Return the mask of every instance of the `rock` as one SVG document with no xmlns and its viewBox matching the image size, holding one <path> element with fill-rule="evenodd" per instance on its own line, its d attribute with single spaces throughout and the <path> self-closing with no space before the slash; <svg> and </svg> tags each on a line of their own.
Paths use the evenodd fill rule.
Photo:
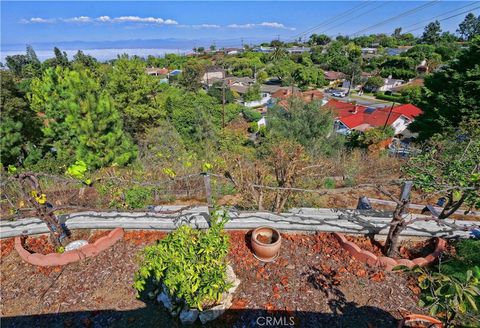
<svg viewBox="0 0 480 328">
<path fill-rule="evenodd" d="M 229 292 L 222 295 L 222 299 L 220 304 L 213 307 L 200 312 L 199 317 L 199 318 L 203 325 L 207 322 L 214 320 L 223 314 L 226 310 L 230 308 L 232 304 L 233 295 L 234 294 Z"/>
<path fill-rule="evenodd" d="M 173 311 L 174 307 L 174 305 L 171 299 L 166 290 L 166 288 L 163 288 L 161 293 L 157 296 L 157 302 L 162 303 L 163 305 L 169 312 Z"/>
<path fill-rule="evenodd" d="M 83 246 L 88 245 L 88 241 L 84 240 L 78 240 L 71 242 L 65 246 L 65 251 L 71 251 L 79 248 Z"/>
<path fill-rule="evenodd" d="M 199 315 L 199 311 L 196 309 L 191 309 L 187 307 L 183 307 L 185 308 L 180 312 L 179 318 L 182 324 L 185 325 L 190 325 L 194 323 L 197 319 Z"/>
<path fill-rule="evenodd" d="M 229 294 L 233 294 L 236 290 L 238 287 L 240 283 L 240 281 L 236 276 L 234 272 L 232 267 L 229 265 L 228 264 L 226 268 L 227 282 L 228 280 L 231 284 L 232 282 L 232 286 L 228 291 Z"/>
</svg>

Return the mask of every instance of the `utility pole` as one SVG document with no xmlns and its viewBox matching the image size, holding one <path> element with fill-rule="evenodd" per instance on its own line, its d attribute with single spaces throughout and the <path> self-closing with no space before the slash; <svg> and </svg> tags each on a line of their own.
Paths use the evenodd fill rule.
<svg viewBox="0 0 480 328">
<path fill-rule="evenodd" d="M 225 78 L 223 79 L 222 88 L 222 126 L 224 130 L 225 128 Z"/>
<path fill-rule="evenodd" d="M 351 89 L 353 83 L 355 72 L 354 68 L 353 67 L 352 65 L 352 73 L 350 81 L 348 90 L 347 94 L 349 97 Z"/>
<path fill-rule="evenodd" d="M 392 106 L 391 107 L 388 115 L 386 120 L 384 124 L 383 130 L 385 130 L 386 127 L 389 119 L 390 117 L 395 104 L 395 102 L 392 102 Z"/>
</svg>

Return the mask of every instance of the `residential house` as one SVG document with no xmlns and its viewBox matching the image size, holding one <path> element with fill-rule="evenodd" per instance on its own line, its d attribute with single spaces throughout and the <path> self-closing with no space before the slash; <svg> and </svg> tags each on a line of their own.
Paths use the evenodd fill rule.
<svg viewBox="0 0 480 328">
<path fill-rule="evenodd" d="M 404 88 L 414 86 L 423 87 L 424 85 L 424 79 L 422 78 L 416 78 L 411 80 L 407 83 L 405 83 L 391 89 L 391 91 L 396 92 L 401 92 Z"/>
<path fill-rule="evenodd" d="M 388 107 L 378 108 L 368 107 L 351 103 L 342 102 L 331 98 L 324 107 L 332 111 L 335 115 L 335 131 L 341 134 L 348 135 L 354 130 L 363 132 L 371 128 L 382 127 L 387 125 L 393 127 L 395 135 L 399 135 L 406 131 L 409 124 L 418 116 L 424 112 L 421 109 L 411 104 L 400 105 L 393 107 Z"/>
<path fill-rule="evenodd" d="M 215 81 L 222 80 L 225 78 L 225 71 L 222 67 L 218 66 L 212 66 L 207 68 L 201 79 L 201 82 L 209 86 L 213 84 Z"/>
<path fill-rule="evenodd" d="M 247 86 L 253 85 L 255 83 L 255 79 L 248 77 L 226 77 L 226 81 L 227 85 L 232 86 L 234 85 Z"/>
<path fill-rule="evenodd" d="M 292 48 L 287 48 L 286 51 L 290 54 L 301 54 L 305 52 L 310 52 L 311 50 L 311 48 L 307 47 L 290 47 Z"/>
<path fill-rule="evenodd" d="M 393 79 L 390 75 L 389 77 L 384 79 L 384 85 L 377 89 L 379 90 L 376 91 L 390 91 L 394 88 L 399 86 L 405 83 L 405 81 L 400 79 Z"/>
<path fill-rule="evenodd" d="M 327 81 L 328 81 L 330 86 L 336 86 L 340 84 L 344 81 L 345 77 L 345 74 L 341 72 L 333 71 L 324 71 L 324 76 Z"/>
<path fill-rule="evenodd" d="M 290 54 L 300 54 L 306 52 L 310 52 L 311 50 L 311 48 L 307 47 L 289 47 L 291 48 L 286 48 L 285 51 Z M 267 53 L 266 54 L 274 52 L 276 48 L 274 47 L 267 47 L 259 46 L 261 47 L 256 47 L 252 49 L 255 52 Z"/>
<path fill-rule="evenodd" d="M 260 89 L 261 99 L 256 101 L 247 102 L 243 102 L 243 105 L 250 108 L 263 106 L 272 104 L 272 95 L 279 90 L 284 89 L 291 89 L 291 87 L 282 87 L 279 85 L 275 85 L 261 84 Z M 246 92 L 251 84 L 247 85 L 239 83 L 234 83 L 229 86 L 231 90 L 236 92 L 240 95 L 243 96 Z M 298 90 L 298 88 L 294 88 L 294 92 Z"/>
<path fill-rule="evenodd" d="M 277 104 L 285 108 L 289 107 L 288 106 L 288 98 L 292 97 L 296 97 L 302 99 L 307 103 L 314 101 L 321 101 L 323 106 L 326 102 L 324 102 L 324 95 L 322 91 L 316 90 L 312 90 L 301 92 L 298 90 L 294 90 L 293 93 L 291 88 L 287 89 L 281 89 L 272 94 L 272 102 Z"/>
<path fill-rule="evenodd" d="M 376 48 L 371 47 L 369 48 L 361 48 L 361 54 L 362 58 L 366 59 L 370 59 L 376 57 L 378 54 L 378 49 Z"/>
<path fill-rule="evenodd" d="M 234 55 L 238 54 L 243 53 L 244 50 L 241 48 L 224 48 L 223 51 L 225 55 Z"/>
<path fill-rule="evenodd" d="M 182 70 L 176 69 L 171 71 L 168 74 L 169 78 L 170 77 L 174 76 L 173 77 L 180 75 L 182 72 Z"/>
<path fill-rule="evenodd" d="M 411 48 L 414 46 L 399 46 L 401 47 L 393 48 L 387 48 L 386 51 L 387 55 L 391 56 L 395 56 L 406 52 Z"/>
<path fill-rule="evenodd" d="M 161 68 L 149 67 L 145 69 L 146 73 L 147 74 L 153 76 L 164 76 L 168 75 L 169 71 L 167 68 Z"/>
</svg>

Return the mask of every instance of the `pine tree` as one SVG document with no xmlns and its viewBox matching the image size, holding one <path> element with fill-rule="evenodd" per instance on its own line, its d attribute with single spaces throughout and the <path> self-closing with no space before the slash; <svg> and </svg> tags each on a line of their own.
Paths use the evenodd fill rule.
<svg viewBox="0 0 480 328">
<path fill-rule="evenodd" d="M 42 79 L 35 79 L 32 83 L 32 90 L 31 99 L 33 108 L 38 111 L 43 111 L 46 121 L 43 131 L 47 139 L 56 150 L 59 158 L 84 161 L 91 169 L 115 164 L 124 165 L 130 162 L 136 155 L 136 150 L 129 136 L 123 132 L 123 123 L 121 117 L 112 100 L 106 91 L 102 91 L 99 83 L 88 70 L 74 71 L 58 67 L 54 69 L 47 69 Z"/>
<path fill-rule="evenodd" d="M 463 22 L 459 24 L 459 29 L 458 27 L 457 32 L 461 35 L 464 40 L 470 40 L 475 36 L 480 34 L 480 16 L 476 17 L 473 13 L 468 13 Z"/>
</svg>

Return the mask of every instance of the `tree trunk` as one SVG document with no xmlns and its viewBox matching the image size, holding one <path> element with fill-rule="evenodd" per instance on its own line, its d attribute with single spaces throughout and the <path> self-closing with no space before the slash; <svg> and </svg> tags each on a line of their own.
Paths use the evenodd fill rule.
<svg viewBox="0 0 480 328">
<path fill-rule="evenodd" d="M 407 207 L 408 201 L 403 201 L 402 203 L 398 204 L 393 214 L 393 218 L 390 224 L 390 228 L 386 239 L 383 251 L 385 255 L 389 257 L 395 257 L 398 253 L 398 247 L 399 237 L 402 231 L 405 229 L 406 225 L 405 219 L 403 217 L 403 213 L 406 207 Z"/>
</svg>

